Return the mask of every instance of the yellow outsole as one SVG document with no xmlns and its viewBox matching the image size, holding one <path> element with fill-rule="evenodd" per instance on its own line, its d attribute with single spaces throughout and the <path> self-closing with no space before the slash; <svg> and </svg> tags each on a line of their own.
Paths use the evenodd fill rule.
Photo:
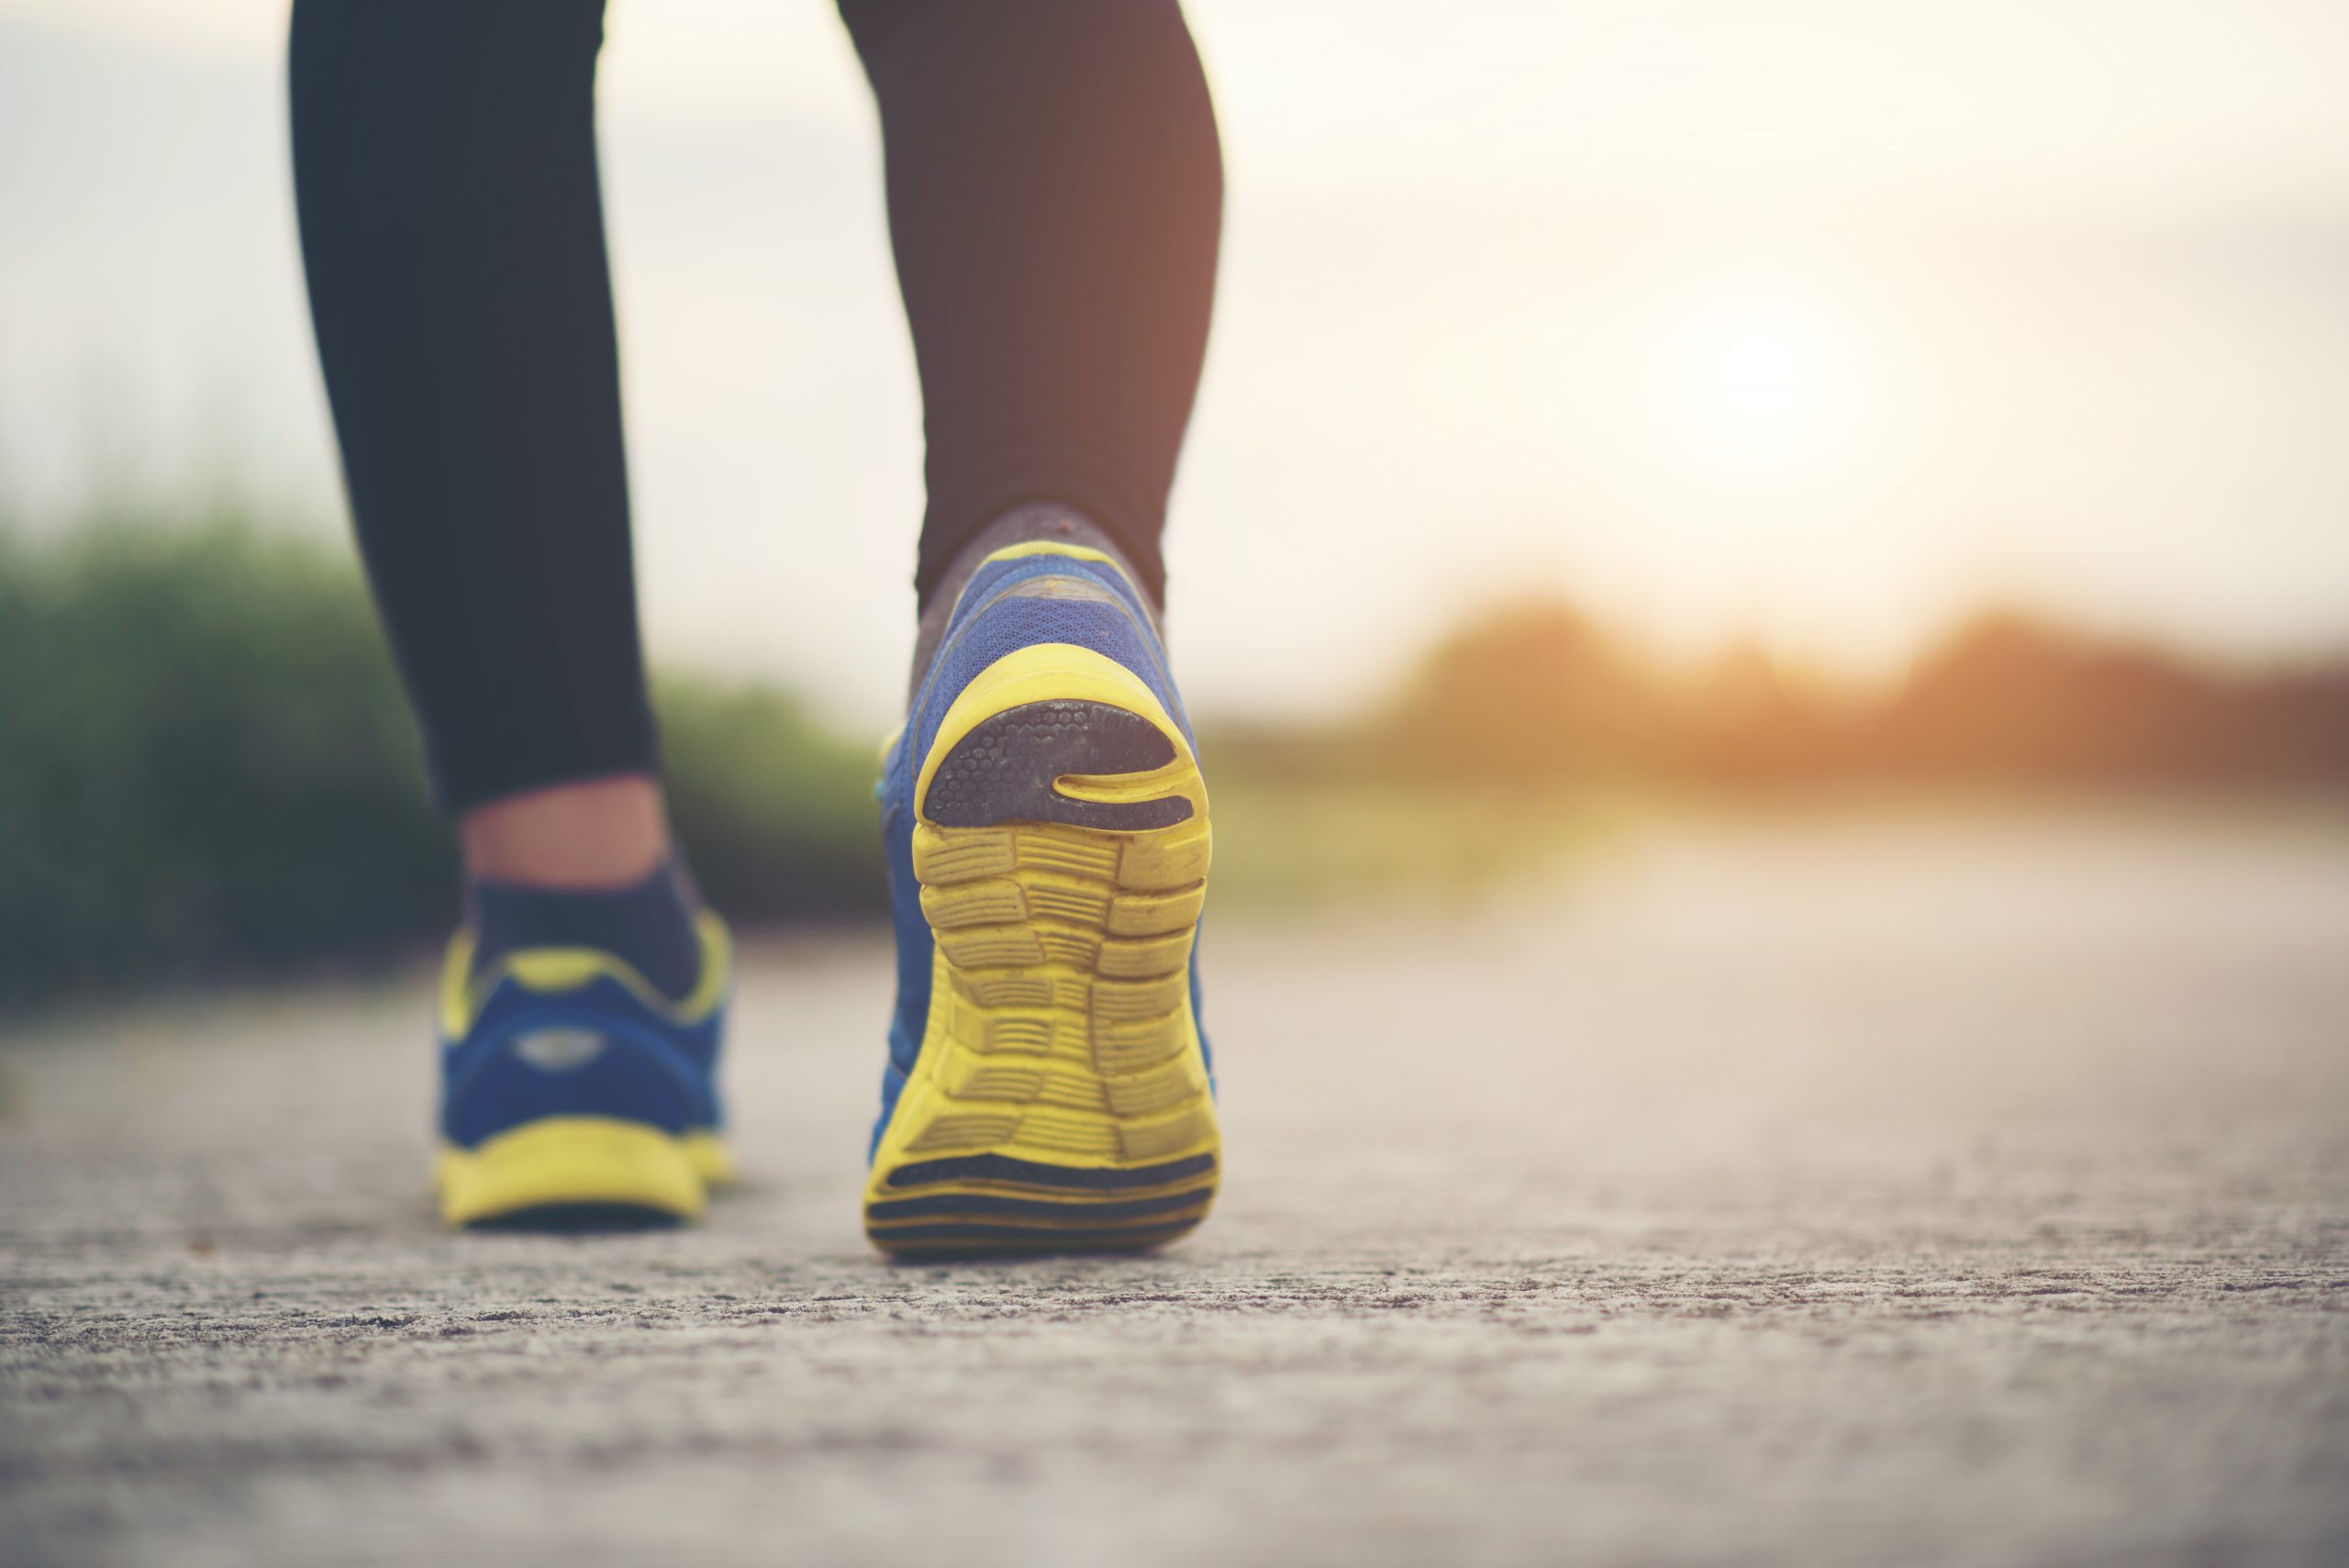
<svg viewBox="0 0 2349 1568">
<path fill-rule="evenodd" d="M 1189 988 L 1191 950 L 1212 853 L 1207 792 L 1190 744 L 1146 684 L 1116 662 L 1071 644 L 1023 648 L 991 665 L 952 705 L 915 780 L 914 865 L 934 943 L 931 1002 L 921 1051 L 875 1154 L 863 1202 L 867 1234 L 881 1249 L 905 1256 L 1143 1249 L 1179 1239 L 1207 1216 L 1219 1173 L 1219 1135 Z M 1026 704 L 1074 701 L 1140 717 L 1167 740 L 1173 760 L 1141 773 L 1059 776 L 1052 784 L 1067 800 L 1113 804 L 1183 799 L 1190 809 L 1172 826 L 1119 829 L 1014 818 L 982 827 L 943 827 L 926 815 L 930 785 L 942 760 L 981 723 Z"/>
<path fill-rule="evenodd" d="M 555 1117 L 528 1122 L 466 1150 L 444 1146 L 436 1160 L 435 1175 L 443 1218 L 455 1226 L 518 1218 L 541 1211 L 604 1207 L 681 1219 L 696 1218 L 706 1208 L 709 1188 L 732 1179 L 732 1160 L 720 1136 L 706 1130 L 674 1136 L 640 1123 L 595 1117 Z"/>
</svg>

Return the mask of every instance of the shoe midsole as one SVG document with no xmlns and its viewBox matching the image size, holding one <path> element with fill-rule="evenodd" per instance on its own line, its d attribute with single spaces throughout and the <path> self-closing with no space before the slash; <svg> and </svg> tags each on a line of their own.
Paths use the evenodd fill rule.
<svg viewBox="0 0 2349 1568">
<path fill-rule="evenodd" d="M 709 1185 L 731 1178 L 731 1161 L 720 1136 L 700 1129 L 679 1136 L 646 1124 L 600 1117 L 549 1117 L 521 1124 L 468 1149 L 444 1144 L 434 1167 L 444 1217 L 456 1225 L 540 1208 L 583 1205 L 607 1205 L 648 1209 L 682 1218 L 696 1217 L 705 1207 Z"/>
</svg>

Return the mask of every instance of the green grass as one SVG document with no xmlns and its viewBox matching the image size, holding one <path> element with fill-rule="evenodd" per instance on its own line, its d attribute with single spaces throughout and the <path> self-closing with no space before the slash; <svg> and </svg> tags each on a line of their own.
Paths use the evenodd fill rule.
<svg viewBox="0 0 2349 1568">
<path fill-rule="evenodd" d="M 416 740 L 362 582 L 344 551 L 251 529 L 225 514 L 194 522 L 131 516 L 101 520 L 50 542 L 0 541 L 0 1006 L 166 984 L 401 961 L 441 933 L 454 908 L 454 864 L 447 832 L 427 805 Z M 885 894 L 869 789 L 875 771 L 870 749 L 827 735 L 783 694 L 673 677 L 658 684 L 678 830 L 712 898 L 743 921 L 877 912 Z"/>
<path fill-rule="evenodd" d="M 150 988 L 402 964 L 440 938 L 457 906 L 451 835 L 428 805 L 416 737 L 362 582 L 346 548 L 253 528 L 226 511 L 198 519 L 129 515 L 96 519 L 44 543 L 0 539 L 0 1008 Z M 829 734 L 786 692 L 668 674 L 655 682 L 673 816 L 705 894 L 737 924 L 874 917 L 886 906 L 868 741 Z M 1460 897 L 1543 866 L 1597 828 L 1589 803 L 1519 791 L 1330 783 L 1349 770 L 1292 776 L 1239 741 L 1215 776 L 1218 908 L 1291 910 L 1339 903 Z"/>
<path fill-rule="evenodd" d="M 209 517 L 117 515 L 38 543 L 0 534 L 0 1008 L 153 987 L 405 963 L 441 936 L 457 906 L 451 835 L 428 806 L 414 730 L 349 548 L 251 528 L 227 507 Z M 2140 774 L 2067 754 L 2021 773 L 1985 717 L 2049 708 L 2002 695 L 2011 688 L 2161 694 L 2162 735 L 2270 734 L 2268 776 L 2338 802 L 2340 670 L 2236 687 L 2001 633 L 1943 669 L 1996 665 L 1997 679 L 1941 675 L 1794 746 L 1785 713 L 1741 729 L 1649 691 L 1571 624 L 1533 615 L 1440 652 L 1401 705 L 1326 731 L 1232 730 L 1204 737 L 1215 804 L 1217 911 L 1287 913 L 1475 901 L 1607 850 L 1659 811 L 1834 807 L 1887 789 L 1907 799 L 1989 782 L 2034 798 L 2090 786 L 2110 804 Z M 705 892 L 737 924 L 874 917 L 886 906 L 868 739 L 831 734 L 785 691 L 669 673 L 655 681 L 674 820 Z M 2209 767 L 2145 773 L 2144 790 L 2210 786 Z M 2198 740 L 2191 756 L 2234 754 Z"/>
</svg>

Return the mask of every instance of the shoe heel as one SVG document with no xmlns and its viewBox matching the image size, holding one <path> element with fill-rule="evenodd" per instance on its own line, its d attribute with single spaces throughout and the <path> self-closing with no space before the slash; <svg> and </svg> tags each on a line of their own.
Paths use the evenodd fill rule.
<svg viewBox="0 0 2349 1568">
<path fill-rule="evenodd" d="M 1220 1141 L 1188 985 L 1191 949 L 1212 854 L 1207 793 L 1189 741 L 1146 685 L 1116 662 L 1070 644 L 1023 648 L 985 670 L 951 706 L 917 775 L 913 862 L 935 948 L 931 1008 L 918 1061 L 877 1151 L 864 1205 L 868 1235 L 898 1254 L 1141 1249 L 1178 1239 L 1203 1219 L 1215 1194 Z"/>
<path fill-rule="evenodd" d="M 701 1170 L 722 1168 L 723 1151 L 705 1134 L 706 1150 L 645 1124 L 603 1118 L 541 1118 L 490 1138 L 472 1150 L 443 1148 L 436 1172 L 443 1218 L 452 1225 L 561 1219 L 566 1210 L 612 1210 L 618 1217 L 684 1219 L 697 1218 L 706 1207 L 707 1184 Z"/>
</svg>

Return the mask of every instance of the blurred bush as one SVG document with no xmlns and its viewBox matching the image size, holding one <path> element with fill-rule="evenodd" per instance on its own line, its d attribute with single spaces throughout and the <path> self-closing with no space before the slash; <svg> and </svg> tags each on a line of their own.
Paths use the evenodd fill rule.
<svg viewBox="0 0 2349 1568">
<path fill-rule="evenodd" d="M 64 995 L 405 958 L 442 932 L 455 907 L 455 869 L 448 835 L 426 804 L 416 740 L 362 584 L 345 553 L 215 518 L 200 523 L 127 516 L 95 522 L 52 542 L 0 541 L 0 1006 Z M 782 694 L 672 679 L 659 688 L 679 832 L 711 897 L 740 920 L 871 912 L 884 902 L 869 749 L 827 736 Z"/>
<path fill-rule="evenodd" d="M 1564 604 L 1533 600 L 1476 616 L 1434 650 L 1395 699 L 1342 735 L 1260 740 L 1259 761 L 1300 775 L 1334 761 L 1350 774 L 1457 786 L 1655 784 L 1736 792 L 1765 785 L 2298 793 L 2349 790 L 2349 661 L 2257 670 L 2221 670 L 2155 646 L 2104 641 L 2013 614 L 1984 615 L 1930 650 L 1901 680 L 1879 691 L 1836 690 L 1744 649 L 1701 672 L 1673 673 L 1636 657 Z"/>
<path fill-rule="evenodd" d="M 404 960 L 440 936 L 457 906 L 450 837 L 427 806 L 414 734 L 362 582 L 346 551 L 239 524 L 130 516 L 90 523 L 48 543 L 0 540 L 0 1006 L 56 996 Z M 1698 673 L 1671 673 L 1635 656 L 1564 605 L 1529 601 L 1467 618 L 1386 704 L 1346 723 L 1210 732 L 1223 903 L 1459 895 L 1541 864 L 1521 827 L 1538 817 L 1561 847 L 1586 842 L 1655 788 L 1746 796 L 1764 791 L 1865 787 L 2343 792 L 2349 789 L 2349 663 L 2263 672 L 2218 672 L 2156 649 L 2106 644 L 2016 617 L 1988 617 L 1962 629 L 1885 690 L 1842 693 L 1783 672 L 1751 650 Z M 737 922 L 863 917 L 885 906 L 870 747 L 828 735 L 785 693 L 671 677 L 657 684 L 674 817 L 705 892 Z"/>
</svg>

